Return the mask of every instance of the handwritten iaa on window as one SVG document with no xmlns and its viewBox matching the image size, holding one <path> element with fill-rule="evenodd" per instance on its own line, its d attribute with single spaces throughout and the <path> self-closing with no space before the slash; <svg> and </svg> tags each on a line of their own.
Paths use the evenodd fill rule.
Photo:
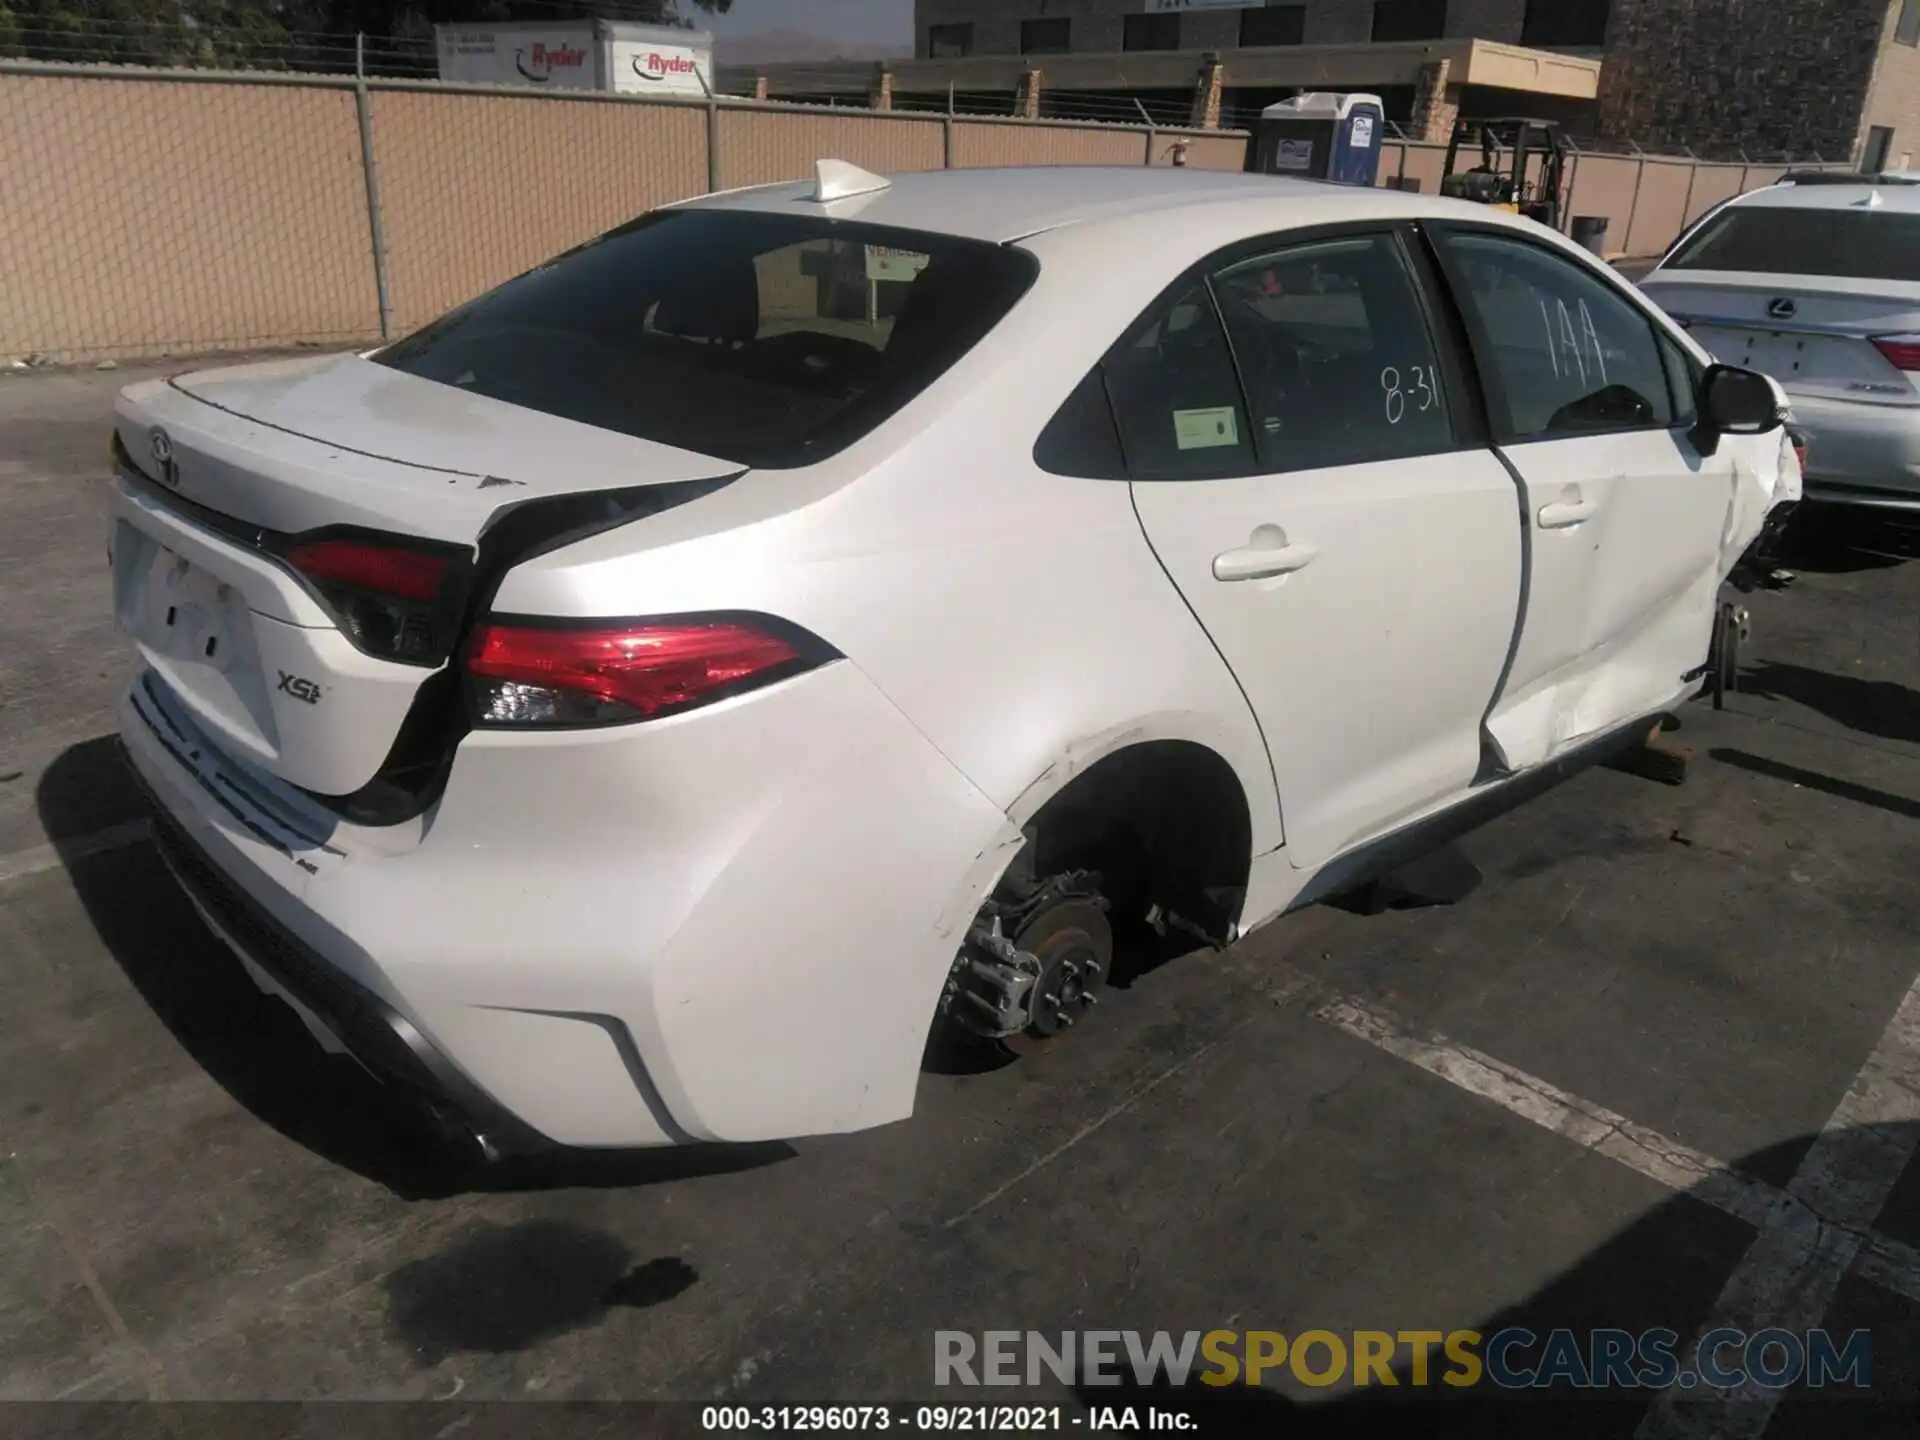
<svg viewBox="0 0 1920 1440">
<path fill-rule="evenodd" d="M 1597 373 L 1600 385 L 1609 384 L 1604 349 L 1586 301 L 1578 300 L 1571 312 L 1564 298 L 1553 301 L 1552 308 L 1544 297 L 1538 305 L 1548 344 L 1548 351 L 1556 379 L 1577 375 L 1583 387 L 1591 384 L 1590 373 Z"/>
</svg>

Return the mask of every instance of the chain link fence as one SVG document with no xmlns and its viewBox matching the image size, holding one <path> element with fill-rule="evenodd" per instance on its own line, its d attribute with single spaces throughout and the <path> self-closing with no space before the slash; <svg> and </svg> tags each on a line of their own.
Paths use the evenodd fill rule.
<svg viewBox="0 0 1920 1440">
<path fill-rule="evenodd" d="M 404 331 L 644 210 L 711 190 L 809 176 L 816 159 L 832 155 L 878 171 L 1023 164 L 1168 164 L 1241 169 L 1245 135 L 1154 126 L 825 109 L 726 97 L 685 101 L 454 85 L 389 77 L 138 68 L 0 59 L 0 126 L 11 155 L 0 171 L 0 364 L 33 364 L 373 342 Z"/>
<path fill-rule="evenodd" d="M 399 334 L 637 213 L 706 191 L 808 176 L 816 159 L 831 155 L 880 172 L 1005 165 L 1167 165 L 1239 171 L 1246 155 L 1245 132 L 1180 128 L 1137 106 L 1137 123 L 1061 118 L 1030 120 L 953 110 L 829 108 L 724 96 L 689 101 L 455 85 L 366 72 L 328 75 L 0 60 L 0 126 L 10 157 L 0 168 L 0 366 L 311 346 L 346 347 Z M 1611 251 L 1656 254 L 1690 221 L 1727 196 L 1776 180 L 1786 166 L 1581 152 L 1572 165 L 1570 214 L 1606 217 Z M 1381 182 L 1437 193 L 1445 147 L 1398 140 L 1385 146 Z"/>
<path fill-rule="evenodd" d="M 1704 160 L 1691 156 L 1651 155 L 1629 148 L 1629 154 L 1576 146 L 1566 165 L 1564 217 L 1568 226 L 1576 216 L 1606 220 L 1604 250 L 1611 258 L 1645 258 L 1661 254 L 1687 227 L 1728 198 L 1775 183 L 1790 170 L 1851 169 L 1850 165 L 1815 160 L 1809 163 Z M 1400 138 L 1388 141 L 1383 148 L 1380 183 L 1432 194 L 1439 192 L 1447 145 Z M 1539 159 L 1531 164 L 1528 178 L 1538 181 Z"/>
</svg>

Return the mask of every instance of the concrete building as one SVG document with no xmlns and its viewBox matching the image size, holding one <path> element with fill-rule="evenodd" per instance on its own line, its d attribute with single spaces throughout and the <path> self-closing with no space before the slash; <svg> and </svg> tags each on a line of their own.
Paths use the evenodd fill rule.
<svg viewBox="0 0 1920 1440">
<path fill-rule="evenodd" d="M 1245 124 L 1264 105 L 1304 90 L 1370 90 L 1383 96 L 1390 118 L 1420 138 L 1444 139 L 1456 115 L 1524 114 L 1560 120 L 1576 135 L 1635 142 L 1650 150 L 1839 159 L 1896 166 L 1920 141 L 1920 0 L 1321 0 L 1261 4 L 1240 0 L 916 0 L 915 57 L 885 63 L 884 88 L 872 64 L 760 66 L 751 74 L 720 72 L 723 89 L 759 89 L 775 98 L 867 100 L 883 89 L 892 105 L 945 104 L 950 91 L 960 108 L 1111 119 L 1136 118 L 1141 105 L 1159 122 Z"/>
</svg>

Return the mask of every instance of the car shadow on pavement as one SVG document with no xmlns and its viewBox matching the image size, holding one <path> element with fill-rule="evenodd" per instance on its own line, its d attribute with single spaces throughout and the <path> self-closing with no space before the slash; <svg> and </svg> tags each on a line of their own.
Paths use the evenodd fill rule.
<svg viewBox="0 0 1920 1440">
<path fill-rule="evenodd" d="M 1289 1374 L 1286 1355 L 1262 1385 L 1197 1383 L 1209 1362 L 1198 1356 L 1187 1384 L 1078 1384 L 1073 1394 L 1088 1407 L 1134 1407 L 1186 1413 L 1192 1433 L 1237 1435 L 1554 1436 L 1568 1440 L 1635 1436 L 1655 1392 L 1646 1388 L 1578 1389 L 1564 1382 L 1527 1389 L 1496 1387 L 1484 1372 L 1477 1385 L 1446 1384 L 1447 1373 L 1459 1375 L 1435 1333 L 1423 1379 L 1414 1372 L 1407 1343 L 1396 1343 L 1392 1382 L 1350 1388 L 1348 1367 L 1334 1383 L 1344 1388 L 1327 1400 L 1293 1398 L 1313 1393 L 1289 1375 L 1293 1396 L 1273 1387 L 1272 1378 Z M 1689 1193 L 1679 1192 L 1530 1294 L 1472 1324 L 1482 1358 L 1502 1330 L 1530 1331 L 1505 1352 L 1516 1368 L 1539 1375 L 1554 1331 L 1572 1332 L 1585 1373 L 1595 1330 L 1626 1331 L 1639 1343 L 1647 1331 L 1669 1330 L 1676 1359 L 1715 1318 L 1716 1301 L 1760 1232 Z M 1775 1276 L 1778 1313 L 1762 1315 L 1762 1324 L 1825 1329 L 1841 1350 L 1854 1330 L 1868 1331 L 1867 1383 L 1789 1388 L 1767 1431 L 1769 1437 L 1913 1435 L 1916 1396 L 1915 1341 L 1920 1338 L 1920 1304 L 1849 1274 L 1811 1319 L 1788 1314 L 1798 1301 L 1788 1276 Z M 1911 1166 L 1879 1214 L 1878 1232 L 1905 1241 L 1920 1222 L 1920 1191 Z M 1749 1155 L 1731 1167 L 1741 1176 L 1790 1175 L 1801 1165 L 1815 1136 L 1802 1135 Z M 1351 1316 L 1352 1329 L 1441 1331 L 1440 1315 L 1408 1315 L 1403 1304 L 1393 1313 Z M 1912 1149 L 1917 1125 L 1897 1123 L 1825 1136 L 1829 1145 L 1844 1135 L 1873 1148 Z M 1744 1425 L 1728 1429 L 1694 1413 L 1694 1428 L 1667 1426 L 1660 1434 L 1758 1434 Z M 1329 1352 L 1315 1342 L 1308 1372 L 1328 1370 Z M 1289 1343 L 1318 1322 L 1304 1318 L 1287 1337 Z M 1116 1348 L 1122 1375 L 1130 1369 L 1124 1351 Z M 1227 1353 L 1244 1356 L 1244 1344 L 1233 1344 Z"/>
<path fill-rule="evenodd" d="M 263 1122 L 327 1160 L 386 1186 L 407 1199 L 439 1198 L 466 1192 L 585 1187 L 628 1187 L 763 1166 L 794 1155 L 786 1144 L 678 1147 L 653 1151 L 565 1150 L 483 1164 L 451 1139 L 421 1105 L 376 1079 L 350 1058 L 324 1052 L 289 1006 L 259 990 L 224 944 L 207 929 L 153 847 L 142 844 L 100 853 L 66 848 L 94 829 L 148 812 L 116 738 L 105 737 L 78 744 L 57 757 L 41 779 L 36 796 L 44 828 L 63 857 L 73 886 L 102 945 L 181 1046 L 230 1096 Z"/>
<path fill-rule="evenodd" d="M 1920 557 L 1920 518 L 1897 512 L 1806 502 L 1792 520 L 1776 562 L 1790 569 L 1810 573 L 1839 574 L 1892 567 Z"/>
<path fill-rule="evenodd" d="M 1920 819 L 1920 799 L 1903 796 L 1729 747 L 1713 747 L 1707 754 L 1717 762 L 1913 819 Z"/>
<path fill-rule="evenodd" d="M 1765 661 L 1740 669 L 1738 691 L 1743 695 L 1796 702 L 1860 734 L 1910 743 L 1920 743 L 1920 693 L 1896 682 L 1872 680 L 1818 670 L 1786 662 Z"/>
</svg>

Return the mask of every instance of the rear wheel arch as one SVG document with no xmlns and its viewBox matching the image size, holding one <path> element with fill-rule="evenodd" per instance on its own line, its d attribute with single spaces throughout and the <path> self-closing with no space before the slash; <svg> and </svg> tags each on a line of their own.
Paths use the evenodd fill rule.
<svg viewBox="0 0 1920 1440">
<path fill-rule="evenodd" d="M 1041 877 L 1079 868 L 1099 872 L 1104 890 L 1122 924 L 1141 919 L 1153 905 L 1178 914 L 1225 940 L 1239 920 L 1253 854 L 1251 802 L 1241 775 L 1219 751 L 1191 739 L 1164 737 L 1123 743 L 1080 767 L 1027 813 L 1014 815 L 1028 841 L 1008 870 Z"/>
</svg>

